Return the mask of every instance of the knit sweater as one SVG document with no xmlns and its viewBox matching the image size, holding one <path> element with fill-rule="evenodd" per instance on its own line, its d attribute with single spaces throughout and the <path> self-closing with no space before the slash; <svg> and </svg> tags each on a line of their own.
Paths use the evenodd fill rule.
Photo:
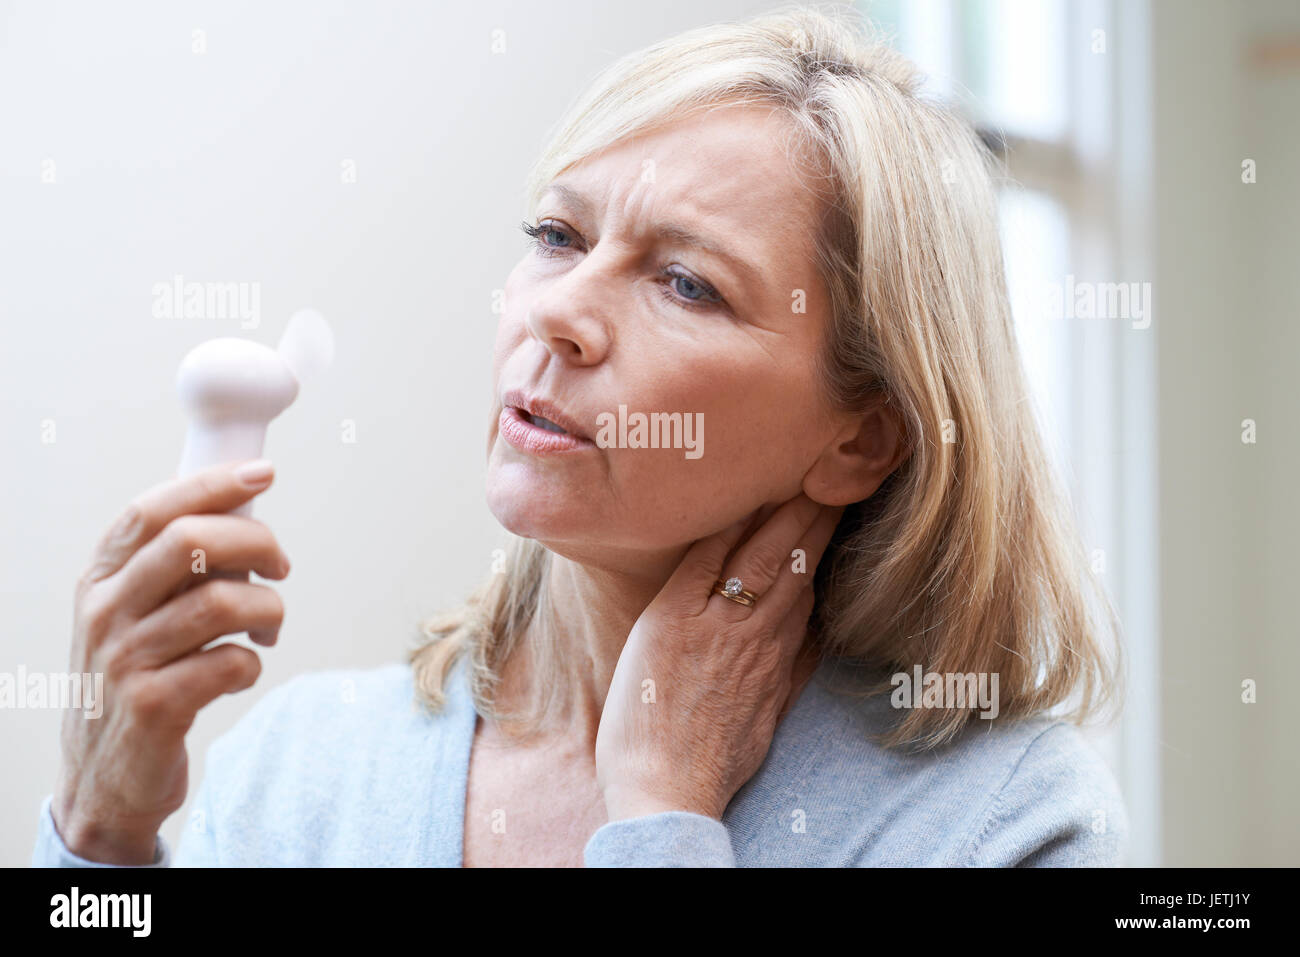
<svg viewBox="0 0 1300 957">
<path fill-rule="evenodd" d="M 872 739 L 895 725 L 902 715 L 887 693 L 863 698 L 842 692 L 876 676 L 834 658 L 825 658 L 779 726 L 760 770 L 736 793 L 720 820 L 688 811 L 668 811 L 610 822 L 595 830 L 583 848 L 588 867 L 939 866 L 1113 866 L 1121 863 L 1128 826 L 1122 797 L 1111 772 L 1074 725 L 1044 717 L 1016 720 L 975 718 L 956 740 L 925 753 L 884 749 Z M 446 707 L 435 715 L 415 702 L 412 671 L 407 664 L 303 674 L 271 690 L 210 747 L 194 807 L 175 851 L 159 835 L 154 866 L 462 866 L 468 765 L 477 719 L 462 658 L 450 673 Z M 42 807 L 32 863 L 37 866 L 107 866 L 72 855 L 54 827 L 48 796 Z"/>
</svg>

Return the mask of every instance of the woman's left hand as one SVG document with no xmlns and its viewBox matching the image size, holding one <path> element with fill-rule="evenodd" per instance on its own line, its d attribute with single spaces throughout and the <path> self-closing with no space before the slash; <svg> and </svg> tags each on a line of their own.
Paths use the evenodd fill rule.
<svg viewBox="0 0 1300 957">
<path fill-rule="evenodd" d="M 604 706 L 595 747 L 596 771 L 610 821 L 670 810 L 688 811 L 719 819 L 737 791 L 761 767 L 792 688 L 793 671 L 813 606 L 813 574 L 845 508 L 820 505 L 801 493 L 777 509 L 743 544 L 739 542 L 752 517 L 694 543 L 661 591 L 637 620 L 621 653 Z M 711 591 L 716 580 L 737 576 L 758 599 L 750 608 Z M 796 548 L 805 551 L 802 571 L 794 571 Z"/>
</svg>

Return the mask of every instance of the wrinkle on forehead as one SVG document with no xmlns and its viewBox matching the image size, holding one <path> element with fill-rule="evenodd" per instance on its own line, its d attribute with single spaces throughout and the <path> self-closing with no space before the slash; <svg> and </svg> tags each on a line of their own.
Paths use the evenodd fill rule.
<svg viewBox="0 0 1300 957">
<path fill-rule="evenodd" d="M 792 188 L 800 177 L 787 154 L 786 139 L 790 130 L 790 121 L 771 111 L 732 107 L 722 114 L 713 111 L 691 117 L 615 145 L 610 152 L 619 154 L 621 172 L 616 178 L 622 185 L 631 180 L 625 201 L 629 208 L 641 198 L 661 194 L 666 203 L 691 202 L 698 213 L 714 217 L 755 205 L 773 210 L 788 207 Z"/>
</svg>

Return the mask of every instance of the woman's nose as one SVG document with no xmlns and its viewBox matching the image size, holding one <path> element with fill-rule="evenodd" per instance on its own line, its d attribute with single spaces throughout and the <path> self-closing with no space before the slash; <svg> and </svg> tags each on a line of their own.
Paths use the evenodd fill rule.
<svg viewBox="0 0 1300 957">
<path fill-rule="evenodd" d="M 550 281 L 531 303 L 524 320 L 527 329 L 549 352 L 566 361 L 580 365 L 594 365 L 603 360 L 610 346 L 610 331 L 605 311 L 609 298 L 601 294 L 599 281 L 591 279 L 587 260 L 562 277 Z"/>
</svg>

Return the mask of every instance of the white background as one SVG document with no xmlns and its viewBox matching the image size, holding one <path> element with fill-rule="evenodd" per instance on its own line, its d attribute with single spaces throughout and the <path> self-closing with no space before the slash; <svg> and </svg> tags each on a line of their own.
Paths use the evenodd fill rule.
<svg viewBox="0 0 1300 957">
<path fill-rule="evenodd" d="M 192 788 L 201 777 L 206 746 L 265 692 L 298 672 L 396 661 L 423 616 L 460 599 L 488 572 L 500 530 L 482 502 L 495 291 L 525 248 L 523 178 L 549 127 L 596 72 L 618 56 L 689 27 L 767 9 L 768 3 L 669 0 L 655 3 L 0 3 L 0 613 L 0 672 L 66 670 L 73 585 L 99 535 L 129 498 L 173 473 L 184 431 L 173 388 L 176 365 L 192 345 L 215 335 L 249 335 L 273 345 L 292 310 L 312 304 L 333 322 L 339 351 L 334 369 L 271 427 L 266 451 L 279 467 L 275 485 L 255 505 L 293 560 L 284 630 L 256 688 L 205 709 L 190 736 Z M 1294 476 L 1300 461 L 1293 373 L 1300 350 L 1295 289 L 1300 72 L 1250 66 L 1253 42 L 1300 32 L 1296 4 L 1267 0 L 1238 15 L 1226 3 L 1154 3 L 1138 61 L 1149 67 L 1152 121 L 1112 147 L 1128 181 L 1145 184 L 1139 202 L 1114 211 L 1127 230 L 1116 247 L 1140 246 L 1117 278 L 1155 283 L 1157 376 L 1134 421 L 1154 423 L 1158 468 L 1131 491 L 1148 513 L 1123 528 L 1159 528 L 1124 547 L 1159 558 L 1150 620 L 1161 627 L 1136 684 L 1160 719 L 1129 752 L 1150 754 L 1159 774 L 1160 861 L 1187 865 L 1300 862 L 1294 676 L 1300 668 L 1292 593 L 1300 570 Z M 39 802 L 51 790 L 58 762 L 58 711 L 0 710 L 0 866 L 29 860 Z M 158 320 L 151 315 L 153 285 L 179 274 L 196 281 L 261 283 L 261 328 L 241 331 L 232 320 Z M 1242 186 L 1238 166 L 1247 155 L 1260 162 L 1259 185 Z M 1240 704 L 1241 679 L 1259 680 L 1260 704 Z M 1257 419 L 1259 444 L 1241 446 L 1239 422 Z M 162 830 L 174 847 L 186 816 L 182 810 Z M 355 421 L 356 443 L 341 441 L 341 421 Z M 493 29 L 504 29 L 506 52 L 492 53 Z M 355 161 L 356 183 L 340 182 L 345 160 Z M 193 30 L 204 30 L 205 54 L 192 53 Z M 57 441 L 42 443 L 44 421 L 53 420 Z M 52 159 L 56 182 L 40 180 Z"/>
</svg>

